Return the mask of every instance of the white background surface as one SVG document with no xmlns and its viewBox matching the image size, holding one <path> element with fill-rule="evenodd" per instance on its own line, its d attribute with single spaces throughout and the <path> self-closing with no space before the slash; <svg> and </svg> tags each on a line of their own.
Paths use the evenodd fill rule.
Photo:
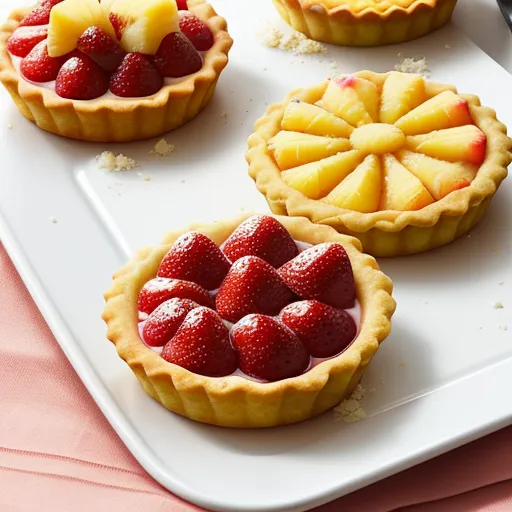
<svg viewBox="0 0 512 512">
<path fill-rule="evenodd" d="M 244 154 L 253 121 L 263 113 L 266 103 L 279 102 L 289 89 L 318 82 L 330 72 L 328 61 L 334 58 L 344 73 L 366 68 L 387 72 L 397 61 L 397 53 L 428 56 L 433 79 L 456 84 L 461 91 L 479 94 L 483 103 L 497 109 L 500 119 L 512 127 L 511 77 L 452 26 L 406 46 L 375 49 L 331 49 L 325 57 L 298 57 L 264 48 L 253 35 L 261 23 L 247 13 L 247 5 L 259 6 L 260 19 L 277 19 L 269 1 L 216 0 L 212 3 L 228 20 L 236 43 L 212 104 L 197 120 L 166 137 L 178 149 L 167 159 L 157 160 L 147 154 L 155 141 L 124 145 L 94 145 L 69 141 L 45 134 L 21 118 L 5 92 L 0 92 L 0 230 L 3 240 L 60 343 L 104 413 L 145 468 L 166 487 L 189 500 L 215 510 L 252 511 L 302 511 L 346 493 L 510 423 L 512 414 L 509 392 L 512 382 L 512 269 L 510 265 L 512 220 L 508 207 L 512 200 L 512 180 L 505 181 L 487 215 L 470 237 L 426 255 L 379 262 L 394 281 L 398 306 L 391 333 L 364 377 L 364 387 L 376 389 L 363 403 L 369 419 L 353 426 L 333 422 L 331 414 L 297 426 L 263 431 L 234 431 L 195 424 L 167 412 L 144 393 L 128 368 L 119 360 L 104 335 L 102 292 L 108 287 L 110 275 L 137 246 L 158 242 L 165 231 L 194 221 L 207 221 L 237 214 L 242 208 L 267 211 L 267 206 L 248 177 Z M 456 22 L 512 70 L 512 39 L 498 9 L 491 0 L 459 0 Z M 138 159 L 141 168 L 121 175 L 99 171 L 93 164 L 93 156 L 106 149 L 122 152 Z M 0 0 L 2 16 L 16 2 Z M 494 301 L 504 302 L 505 309 L 493 309 Z M 228 113 L 226 124 L 220 116 Z"/>
</svg>

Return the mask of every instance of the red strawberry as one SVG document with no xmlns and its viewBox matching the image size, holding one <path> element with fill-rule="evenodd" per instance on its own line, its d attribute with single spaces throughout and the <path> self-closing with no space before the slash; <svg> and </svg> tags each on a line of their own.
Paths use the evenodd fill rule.
<svg viewBox="0 0 512 512">
<path fill-rule="evenodd" d="M 193 231 L 180 236 L 163 259 L 158 270 L 158 276 L 191 281 L 208 290 L 212 290 L 219 287 L 228 272 L 230 265 L 228 261 L 212 240 L 197 231 Z"/>
<path fill-rule="evenodd" d="M 13 55 L 20 57 L 26 57 L 30 52 L 38 43 L 47 38 L 48 33 L 47 28 L 29 32 L 17 31 L 7 40 L 7 50 Z"/>
<path fill-rule="evenodd" d="M 200 305 L 188 299 L 172 298 L 158 306 L 148 317 L 142 329 L 143 338 L 146 344 L 150 346 L 157 347 L 163 346 L 175 335 L 188 313 Z"/>
<path fill-rule="evenodd" d="M 174 279 L 158 277 L 146 283 L 139 294 L 138 301 L 138 311 L 146 313 L 150 313 L 162 303 L 172 298 L 177 298 L 190 299 L 200 305 L 214 308 L 214 301 L 208 292 L 200 286 L 192 282 Z"/>
<path fill-rule="evenodd" d="M 113 94 L 122 97 L 140 97 L 151 96 L 160 90 L 163 84 L 163 80 L 154 64 L 149 56 L 139 53 L 128 53 L 117 70 L 112 75 L 110 81 L 110 89 Z"/>
<path fill-rule="evenodd" d="M 179 26 L 181 31 L 190 41 L 198 51 L 207 51 L 214 45 L 214 37 L 208 26 L 196 16 L 192 14 L 188 14 L 180 17 Z"/>
<path fill-rule="evenodd" d="M 343 351 L 353 340 L 356 334 L 356 326 L 354 321 L 348 313 L 314 300 L 293 303 L 284 308 L 280 315 L 282 322 L 295 332 L 298 337 L 305 345 L 313 357 L 322 358 L 331 357 Z"/>
<path fill-rule="evenodd" d="M 126 54 L 117 42 L 112 39 L 108 34 L 99 27 L 94 26 L 88 28 L 80 37 L 77 44 L 77 49 L 88 56 L 104 69 L 108 71 L 113 71 L 118 68 Z"/>
<path fill-rule="evenodd" d="M 174 32 L 167 35 L 163 40 L 157 52 L 154 57 L 154 62 L 163 77 L 174 77 L 176 78 L 192 74 L 201 69 L 202 65 L 202 60 L 200 55 L 186 37 L 178 32 Z"/>
<path fill-rule="evenodd" d="M 298 256 L 281 267 L 278 271 L 283 280 L 293 292 L 303 299 L 315 299 L 336 308 L 343 309 L 353 307 L 355 298 L 355 288 L 353 274 L 350 260 L 344 248 L 338 243 L 333 242 L 316 245 L 302 252 Z"/>
<path fill-rule="evenodd" d="M 21 61 L 20 68 L 21 74 L 28 80 L 41 83 L 55 80 L 58 74 L 60 69 L 68 59 L 69 55 L 54 58 L 49 56 L 47 50 L 47 42 L 44 40 L 37 44 L 25 58 Z"/>
<path fill-rule="evenodd" d="M 187 0 L 177 0 L 177 4 L 178 10 L 188 10 Z"/>
<path fill-rule="evenodd" d="M 52 8 L 64 0 L 43 0 L 21 21 L 20 26 L 31 26 L 44 25 L 49 23 L 50 17 L 50 12 Z"/>
<path fill-rule="evenodd" d="M 278 268 L 288 261 L 297 256 L 299 252 L 296 244 L 285 228 L 275 218 L 264 215 L 256 215 L 251 217 L 238 226 L 223 246 L 223 253 L 233 262 L 244 256 L 250 255 L 257 256 L 271 264 L 273 267 Z"/>
<path fill-rule="evenodd" d="M 238 365 L 238 357 L 230 342 L 228 329 L 215 311 L 205 307 L 198 307 L 189 312 L 175 335 L 164 348 L 161 355 L 167 361 L 178 365 L 194 373 L 214 377 L 226 376 L 234 372 Z"/>
<path fill-rule="evenodd" d="M 73 57 L 66 61 L 60 70 L 56 79 L 55 88 L 55 92 L 60 96 L 64 98 L 76 100 L 90 100 L 100 97 L 108 91 L 109 83 L 109 78 L 107 73 L 97 64 L 87 56 L 82 54 Z"/>
<path fill-rule="evenodd" d="M 110 13 L 109 16 L 109 20 L 114 29 L 116 36 L 118 40 L 121 40 L 124 30 L 126 26 L 126 22 L 121 19 L 118 15 L 114 13 Z"/>
<path fill-rule="evenodd" d="M 309 355 L 304 345 L 292 331 L 271 317 L 257 314 L 252 314 L 247 316 L 233 327 L 231 334 L 232 342 L 239 355 L 239 365 L 241 370 L 249 376 L 269 381 L 276 381 L 300 375 L 308 368 L 310 361 Z"/>
<path fill-rule="evenodd" d="M 270 264 L 255 256 L 247 256 L 237 260 L 231 268 L 220 288 L 216 297 L 216 309 L 220 316 L 226 320 L 234 323 L 250 313 L 258 313 L 270 315 L 275 315 L 293 299 L 293 294 L 282 281 L 277 272 Z"/>
</svg>

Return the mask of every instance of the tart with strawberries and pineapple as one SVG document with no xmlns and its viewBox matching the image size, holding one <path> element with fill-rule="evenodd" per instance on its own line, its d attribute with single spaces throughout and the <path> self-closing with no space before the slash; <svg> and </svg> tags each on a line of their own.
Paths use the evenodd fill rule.
<svg viewBox="0 0 512 512">
<path fill-rule="evenodd" d="M 478 97 L 458 93 L 454 87 L 425 81 L 421 76 L 396 72 L 381 74 L 364 71 L 326 81 L 316 86 L 293 91 L 283 103 L 270 106 L 265 116 L 259 119 L 249 140 L 248 162 L 250 174 L 274 213 L 307 217 L 315 223 L 333 226 L 337 231 L 360 238 L 364 251 L 375 256 L 392 256 L 418 253 L 447 244 L 467 232 L 480 220 L 507 172 L 511 157 L 512 140 L 506 135 L 506 127 L 497 120 L 494 110 L 480 105 Z"/>
<path fill-rule="evenodd" d="M 114 275 L 112 286 L 105 296 L 107 302 L 103 315 L 108 327 L 107 337 L 115 344 L 118 354 L 130 367 L 147 393 L 171 411 L 200 422 L 229 427 L 268 427 L 298 422 L 322 413 L 336 405 L 354 389 L 375 352 L 390 330 L 390 320 L 395 308 L 390 279 L 382 273 L 373 257 L 360 253 L 360 243 L 354 238 L 339 234 L 329 226 L 317 226 L 306 219 L 263 215 L 244 216 L 227 221 L 197 226 L 167 235 L 160 245 L 141 250 L 132 261 Z"/>
<path fill-rule="evenodd" d="M 0 29 L 0 79 L 24 116 L 46 131 L 74 139 L 103 142 L 123 142 L 153 137 L 178 127 L 197 116 L 212 96 L 219 76 L 228 62 L 228 53 L 232 45 L 225 21 L 203 0 L 46 0 L 42 0 L 32 9 L 17 9 Z"/>
</svg>

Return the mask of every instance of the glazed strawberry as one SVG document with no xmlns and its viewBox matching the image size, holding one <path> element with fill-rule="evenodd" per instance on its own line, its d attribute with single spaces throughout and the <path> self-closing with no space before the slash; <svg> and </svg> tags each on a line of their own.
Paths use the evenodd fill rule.
<svg viewBox="0 0 512 512">
<path fill-rule="evenodd" d="M 109 76 L 100 66 L 87 56 L 82 54 L 73 57 L 66 61 L 60 70 L 57 76 L 55 86 L 55 92 L 61 97 L 76 100 L 91 100 L 100 97 L 108 91 L 109 81 Z"/>
<path fill-rule="evenodd" d="M 207 51 L 214 45 L 214 38 L 212 33 L 206 24 L 196 16 L 192 14 L 188 14 L 180 17 L 179 26 L 182 33 L 188 38 L 197 51 Z"/>
<path fill-rule="evenodd" d="M 21 21 L 20 26 L 31 26 L 44 25 L 49 23 L 51 10 L 54 6 L 63 1 L 64 0 L 43 0 Z"/>
<path fill-rule="evenodd" d="M 104 69 L 108 71 L 113 71 L 119 67 L 126 53 L 122 49 L 119 44 L 115 41 L 104 31 L 98 27 L 89 27 L 80 37 L 77 44 L 77 49 L 88 56 Z"/>
<path fill-rule="evenodd" d="M 47 29 L 42 29 L 29 32 L 17 31 L 7 40 L 7 50 L 13 55 L 20 57 L 26 57 L 37 44 L 47 38 L 48 33 Z"/>
<path fill-rule="evenodd" d="M 275 315 L 294 298 L 293 294 L 283 282 L 275 269 L 265 261 L 255 256 L 246 256 L 237 260 L 232 266 L 220 288 L 216 297 L 216 309 L 220 316 L 226 320 L 234 323 L 250 313 L 260 313 L 268 315 Z"/>
<path fill-rule="evenodd" d="M 212 240 L 197 231 L 193 231 L 180 236 L 163 259 L 158 270 L 158 276 L 191 281 L 208 290 L 213 290 L 219 287 L 231 266 L 228 261 Z"/>
<path fill-rule="evenodd" d="M 37 44 L 25 58 L 21 61 L 20 68 L 21 74 L 28 80 L 41 83 L 55 80 L 61 67 L 68 59 L 70 55 L 55 58 L 49 57 L 47 50 L 47 42 L 44 40 Z"/>
<path fill-rule="evenodd" d="M 355 288 L 353 274 L 350 260 L 344 248 L 338 243 L 333 242 L 316 245 L 302 252 L 295 258 L 281 267 L 278 271 L 283 280 L 293 292 L 303 299 L 314 299 L 339 309 L 343 309 L 353 307 L 355 298 Z"/>
<path fill-rule="evenodd" d="M 178 10 L 188 10 L 187 0 L 177 0 L 177 4 Z"/>
<path fill-rule="evenodd" d="M 110 81 L 110 89 L 113 94 L 122 97 L 141 97 L 150 96 L 161 90 L 163 83 L 163 79 L 149 56 L 139 53 L 130 53 L 126 55 L 118 69 L 112 75 Z"/>
<path fill-rule="evenodd" d="M 109 12 L 109 20 L 111 24 L 114 29 L 116 36 L 118 40 L 121 40 L 126 24 L 117 14 L 111 12 L 110 14 Z"/>
<path fill-rule="evenodd" d="M 142 331 L 144 341 L 148 346 L 159 347 L 164 346 L 176 333 L 183 322 L 188 313 L 200 305 L 188 299 L 174 298 L 159 305 L 149 316 L 145 322 Z"/>
<path fill-rule="evenodd" d="M 289 305 L 283 309 L 280 315 L 281 321 L 291 329 L 305 345 L 313 357 L 322 358 L 331 357 L 343 351 L 353 340 L 356 334 L 356 326 L 354 321 L 348 313 L 314 300 L 296 302 Z"/>
<path fill-rule="evenodd" d="M 292 331 L 271 317 L 258 314 L 252 314 L 245 317 L 233 327 L 231 334 L 232 342 L 239 355 L 239 367 L 246 374 L 252 377 L 269 381 L 276 381 L 300 375 L 308 368 L 310 361 L 309 355 L 304 345 Z"/>
<path fill-rule="evenodd" d="M 192 74 L 200 70 L 202 66 L 202 59 L 197 51 L 187 38 L 178 32 L 174 32 L 167 35 L 163 40 L 158 50 L 153 59 L 155 64 L 163 77 L 174 77 L 176 78 Z"/>
<path fill-rule="evenodd" d="M 233 233 L 224 244 L 223 251 L 229 260 L 233 262 L 244 256 L 250 255 L 257 256 L 270 263 L 273 267 L 278 268 L 296 256 L 299 252 L 296 244 L 288 232 L 275 218 L 264 215 L 255 215 L 243 222 Z"/>
<path fill-rule="evenodd" d="M 230 342 L 228 329 L 215 311 L 205 307 L 198 307 L 189 312 L 176 334 L 164 348 L 161 355 L 166 360 L 197 374 L 213 377 L 225 376 L 234 372 L 238 365 L 238 357 Z"/>
<path fill-rule="evenodd" d="M 138 302 L 138 311 L 148 314 L 155 310 L 160 304 L 172 298 L 190 299 L 200 305 L 213 308 L 215 303 L 209 293 L 203 288 L 195 283 L 182 280 L 158 277 L 147 282 L 139 293 Z"/>
</svg>

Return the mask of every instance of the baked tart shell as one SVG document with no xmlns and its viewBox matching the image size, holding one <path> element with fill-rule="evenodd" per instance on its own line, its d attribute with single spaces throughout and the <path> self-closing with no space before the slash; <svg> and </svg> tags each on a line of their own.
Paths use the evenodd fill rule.
<svg viewBox="0 0 512 512">
<path fill-rule="evenodd" d="M 220 246 L 249 214 L 234 219 L 207 225 L 193 225 L 182 231 L 169 233 L 160 245 L 140 250 L 130 262 L 115 274 L 111 288 L 105 293 L 106 305 L 103 316 L 108 328 L 107 336 L 115 345 L 119 355 L 130 367 L 147 393 L 169 410 L 196 421 L 226 427 L 253 428 L 278 426 L 302 421 L 322 413 L 333 407 L 354 390 L 370 360 L 390 331 L 390 319 L 395 309 L 391 280 L 381 272 L 373 257 L 360 253 L 360 245 L 357 240 L 339 234 L 329 226 L 317 226 L 302 218 L 276 217 L 295 239 L 314 244 L 335 240 L 343 244 L 352 263 L 357 297 L 361 307 L 361 316 L 359 332 L 354 342 L 341 354 L 316 366 L 300 376 L 272 383 L 257 382 L 238 376 L 215 378 L 201 376 L 167 362 L 145 345 L 139 336 L 137 302 L 138 294 L 145 283 L 156 276 L 160 262 L 178 237 L 189 230 L 198 230 L 209 237 Z"/>
<path fill-rule="evenodd" d="M 340 233 L 351 235 L 359 239 L 365 252 L 376 257 L 390 257 L 420 253 L 445 245 L 470 231 L 481 219 L 500 185 L 507 176 L 507 168 L 511 161 L 512 140 L 507 136 L 507 129 L 496 117 L 495 111 L 481 105 L 478 96 L 458 94 L 469 103 L 470 112 L 475 125 L 487 136 L 487 151 L 485 159 L 472 183 L 465 188 L 452 192 L 443 198 L 419 210 L 413 211 L 395 211 L 387 210 L 370 213 L 364 213 L 340 208 L 318 200 L 311 199 L 285 184 L 281 177 L 281 172 L 268 148 L 268 141 L 279 132 L 283 114 L 290 100 L 296 99 L 313 104 L 322 97 L 328 83 L 326 81 L 316 86 L 292 91 L 282 103 L 271 105 L 266 112 L 255 124 L 255 130 L 248 140 L 249 149 L 246 155 L 249 166 L 249 174 L 254 180 L 258 189 L 265 197 L 273 213 L 280 215 L 303 216 L 318 224 L 330 226 Z M 458 92 L 454 86 L 426 81 L 426 94 L 430 97 L 447 90 Z M 352 76 L 369 79 L 378 85 L 384 82 L 389 73 L 380 74 L 369 71 L 361 71 Z"/>
<path fill-rule="evenodd" d="M 366 7 L 359 10 L 353 10 L 347 1 L 331 2 L 323 0 L 272 0 L 280 15 L 291 27 L 312 39 L 338 45 L 353 46 L 376 46 L 401 43 L 424 36 L 450 22 L 457 0 L 415 0 L 407 7 L 392 4 L 384 10 L 378 7 Z M 382 2 L 390 4 L 394 2 Z"/>
<path fill-rule="evenodd" d="M 0 80 L 8 91 L 22 115 L 44 130 L 68 138 L 94 142 L 126 142 L 151 138 L 177 128 L 196 117 L 208 103 L 213 94 L 219 77 L 228 62 L 228 53 L 234 42 L 228 33 L 226 20 L 217 15 L 213 8 L 202 0 L 189 0 L 189 10 L 207 23 L 215 38 L 214 46 L 205 54 L 202 69 L 196 73 L 188 76 L 178 83 L 164 86 L 157 94 L 142 98 L 131 98 L 103 97 L 93 100 L 84 101 L 70 100 L 59 97 L 55 91 L 24 80 L 15 68 L 6 47 L 7 41 L 31 9 L 16 9 L 0 28 Z"/>
</svg>

